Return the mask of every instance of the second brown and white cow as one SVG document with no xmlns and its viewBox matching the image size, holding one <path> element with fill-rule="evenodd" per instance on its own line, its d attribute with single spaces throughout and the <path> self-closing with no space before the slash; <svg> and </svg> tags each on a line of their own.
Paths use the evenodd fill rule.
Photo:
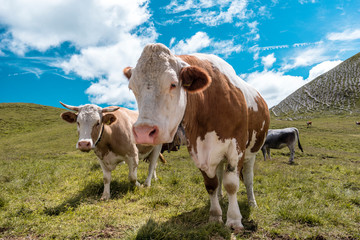
<svg viewBox="0 0 360 240">
<path fill-rule="evenodd" d="M 267 105 L 259 93 L 252 87 L 237 76 L 233 68 L 222 59 L 213 55 L 197 54 L 176 56 L 165 46 L 161 44 L 149 44 L 144 48 L 135 68 L 126 67 L 123 72 L 129 79 L 129 87 L 134 92 L 138 105 L 139 117 L 133 127 L 134 136 L 137 143 L 154 145 L 164 143 L 171 142 L 179 124 L 183 122 L 188 142 L 188 150 L 195 164 L 202 173 L 207 191 L 210 197 L 210 221 L 217 221 L 222 222 L 222 211 L 219 203 L 217 191 L 221 188 L 222 181 L 228 196 L 229 205 L 228 205 L 226 225 L 237 231 L 243 229 L 242 218 L 237 199 L 237 194 L 239 187 L 239 176 L 243 177 L 247 192 L 248 200 L 251 205 L 256 205 L 253 189 L 253 168 L 256 154 L 263 144 L 269 125 L 269 113 Z"/>
<path fill-rule="evenodd" d="M 128 179 L 137 186 L 141 186 L 137 179 L 137 169 L 140 159 L 149 158 L 149 169 L 148 176 L 143 185 L 150 186 L 152 177 L 156 178 L 156 173 L 155 169 L 161 148 L 161 144 L 154 146 L 150 146 L 136 145 L 132 133 L 132 126 L 137 119 L 138 113 L 125 108 L 115 107 L 102 108 L 93 104 L 88 104 L 77 107 L 64 104 L 60 102 L 64 107 L 76 112 L 65 112 L 60 115 L 62 119 L 70 123 L 77 123 L 79 138 L 76 146 L 80 151 L 88 152 L 93 149 L 98 158 L 101 167 L 103 172 L 104 190 L 101 199 L 106 200 L 110 198 L 110 191 L 111 173 L 119 163 L 127 163 L 129 170 Z"/>
</svg>

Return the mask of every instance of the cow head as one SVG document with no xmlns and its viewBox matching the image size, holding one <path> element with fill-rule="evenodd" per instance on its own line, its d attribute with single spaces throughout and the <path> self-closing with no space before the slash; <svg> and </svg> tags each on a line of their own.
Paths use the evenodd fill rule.
<svg viewBox="0 0 360 240">
<path fill-rule="evenodd" d="M 144 49 L 135 68 L 128 67 L 124 69 L 124 74 L 129 80 L 129 88 L 133 91 L 137 101 L 139 112 L 139 118 L 133 126 L 133 131 L 136 143 L 143 144 L 158 145 L 156 144 L 171 142 L 182 119 L 184 114 L 187 102 L 186 94 L 198 92 L 203 90 L 210 84 L 211 79 L 207 73 L 202 68 L 191 66 L 178 57 L 172 54 L 170 50 L 165 46 L 161 44 L 149 44 Z"/>
<path fill-rule="evenodd" d="M 107 124 L 109 125 L 116 121 L 116 116 L 111 113 L 106 113 L 116 111 L 120 107 L 106 108 L 102 108 L 98 106 L 93 104 L 89 104 L 77 107 L 64 104 L 60 102 L 64 107 L 76 112 L 65 112 L 61 114 L 61 118 L 67 122 L 72 123 L 77 123 L 77 127 L 79 139 L 76 145 L 76 148 L 84 152 L 88 152 L 95 147 L 96 142 L 100 136 L 102 129 L 101 130 L 102 124 Z"/>
</svg>

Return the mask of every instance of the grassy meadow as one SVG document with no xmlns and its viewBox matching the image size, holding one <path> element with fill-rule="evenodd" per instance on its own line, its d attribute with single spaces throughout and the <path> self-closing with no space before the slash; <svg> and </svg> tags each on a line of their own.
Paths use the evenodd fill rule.
<svg viewBox="0 0 360 240">
<path fill-rule="evenodd" d="M 63 122 L 58 115 L 65 110 L 32 104 L 4 104 L 0 105 L 0 239 L 217 239 L 360 239 L 360 126 L 355 125 L 355 121 L 360 121 L 360 116 L 337 116 L 312 119 L 312 127 L 306 128 L 306 120 L 286 121 L 272 119 L 271 128 L 297 127 L 300 132 L 300 138 L 304 153 L 297 149 L 295 155 L 295 165 L 288 165 L 289 149 L 272 150 L 272 161 L 263 161 L 262 155 L 258 153 L 255 167 L 254 188 L 258 208 L 248 208 L 244 184 L 240 184 L 238 199 L 243 217 L 244 231 L 236 235 L 222 224 L 208 223 L 209 199 L 204 186 L 201 174 L 190 158 L 184 146 L 179 152 L 165 153 L 167 164 L 159 163 L 157 169 L 158 181 L 152 183 L 151 188 L 133 187 L 127 179 L 128 169 L 126 165 L 119 165 L 112 175 L 111 192 L 111 199 L 107 201 L 100 201 L 103 188 L 102 171 L 93 152 L 83 153 L 75 149 L 77 139 L 76 126 Z M 148 164 L 141 161 L 138 171 L 138 181 L 142 184 L 146 180 Z M 227 201 L 225 195 L 221 202 L 224 220 L 226 219 Z"/>
</svg>

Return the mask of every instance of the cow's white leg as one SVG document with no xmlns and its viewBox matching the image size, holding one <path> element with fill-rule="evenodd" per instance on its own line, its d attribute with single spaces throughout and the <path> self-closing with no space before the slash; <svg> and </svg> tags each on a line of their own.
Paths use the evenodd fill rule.
<svg viewBox="0 0 360 240">
<path fill-rule="evenodd" d="M 111 174 L 111 170 L 108 169 L 105 165 L 102 160 L 98 159 L 103 172 L 103 174 L 104 190 L 102 196 L 100 200 L 106 200 L 110 199 L 110 192 Z"/>
<path fill-rule="evenodd" d="M 158 146 L 155 146 L 149 157 L 149 163 L 148 176 L 146 180 L 145 181 L 144 185 L 147 186 L 151 186 L 151 180 L 154 175 L 155 180 L 157 180 L 156 173 L 155 168 L 156 170 L 157 160 L 162 146 L 160 145 L 156 145 Z"/>
<path fill-rule="evenodd" d="M 140 184 L 137 180 L 137 169 L 139 161 L 138 156 L 136 153 L 135 156 L 131 157 L 130 156 L 127 160 L 128 167 L 129 169 L 129 173 L 128 177 L 129 181 L 135 185 L 136 186 L 140 186 Z"/>
<path fill-rule="evenodd" d="M 247 156 L 245 156 L 245 157 L 242 171 L 244 183 L 246 188 L 248 201 L 249 205 L 252 206 L 256 207 L 257 206 L 253 190 L 253 170 L 255 162 L 255 159 L 256 155 L 255 154 L 251 154 Z"/>
<path fill-rule="evenodd" d="M 227 226 L 232 228 L 236 231 L 242 230 L 244 228 L 241 221 L 242 219 L 237 199 L 237 194 L 239 187 L 239 177 L 237 173 L 236 169 L 230 169 L 232 170 L 231 172 L 229 169 L 225 172 L 224 177 L 224 187 L 227 192 L 229 204 L 227 214 L 227 219 L 226 224 Z"/>
<path fill-rule="evenodd" d="M 222 210 L 220 204 L 219 205 L 218 192 L 217 190 L 219 186 L 218 176 L 217 178 L 216 174 L 213 178 L 209 178 L 205 172 L 201 171 L 203 175 L 204 179 L 205 186 L 210 198 L 210 202 L 209 221 L 212 222 L 222 222 Z"/>
<path fill-rule="evenodd" d="M 221 207 L 219 203 L 218 195 L 217 191 L 213 192 L 215 193 L 209 194 L 210 200 L 210 206 L 209 221 L 212 222 L 223 222 L 222 219 L 222 212 Z"/>
<path fill-rule="evenodd" d="M 223 178 L 224 172 L 224 164 L 226 163 L 222 162 L 218 165 L 217 169 L 216 174 L 218 177 L 219 184 L 217 185 L 219 185 L 217 189 L 217 194 L 219 198 L 222 198 L 223 194 L 222 189 Z"/>
</svg>

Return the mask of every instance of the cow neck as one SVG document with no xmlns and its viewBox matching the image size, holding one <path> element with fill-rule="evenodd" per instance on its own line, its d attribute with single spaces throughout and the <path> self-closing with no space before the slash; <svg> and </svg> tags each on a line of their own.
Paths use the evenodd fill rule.
<svg viewBox="0 0 360 240">
<path fill-rule="evenodd" d="M 99 142 L 100 142 L 104 131 L 104 125 L 102 122 L 102 125 L 101 130 L 97 139 L 94 145 L 95 145 L 95 148 Z"/>
<path fill-rule="evenodd" d="M 212 79 L 212 83 L 207 89 L 202 92 L 187 94 L 187 103 L 184 116 L 184 124 L 187 137 L 190 142 L 190 147 L 194 149 L 197 153 L 196 144 L 197 139 L 204 140 L 206 134 L 214 131 L 221 141 L 228 139 L 236 138 L 239 149 L 237 150 L 245 151 L 246 139 L 241 137 L 247 130 L 247 109 L 244 95 L 243 94 L 240 89 L 233 85 L 225 75 L 215 68 L 208 62 L 195 62 L 187 61 L 192 65 L 198 66 L 206 70 Z"/>
</svg>

